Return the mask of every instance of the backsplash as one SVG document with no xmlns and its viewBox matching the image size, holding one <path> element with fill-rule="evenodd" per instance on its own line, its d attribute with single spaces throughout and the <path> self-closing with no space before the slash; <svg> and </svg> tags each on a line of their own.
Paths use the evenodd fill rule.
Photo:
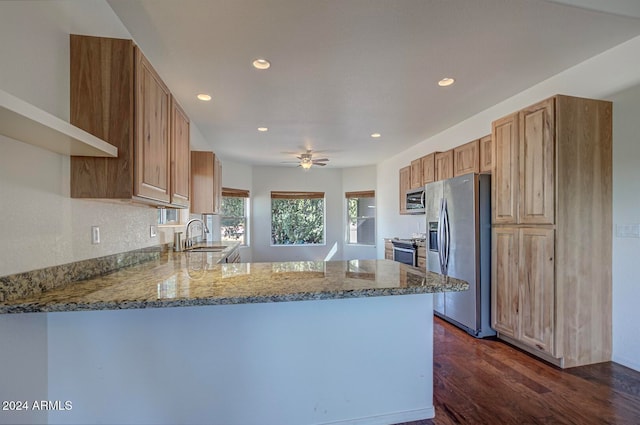
<svg viewBox="0 0 640 425">
<path fill-rule="evenodd" d="M 157 210 L 146 206 L 137 206 L 128 202 L 73 199 L 69 197 L 69 158 L 46 150 L 0 136 L 0 192 L 2 199 L 0 207 L 0 277 L 134 250 L 163 243 L 158 236 L 150 237 L 150 225 L 157 225 Z M 100 226 L 100 244 L 91 244 L 91 226 Z"/>
<path fill-rule="evenodd" d="M 167 244 L 151 247 L 71 263 L 0 277 L 0 302 L 8 301 L 39 294 L 43 292 L 75 282 L 106 274 L 126 267 L 145 262 L 158 259 L 163 251 L 167 249 Z"/>
</svg>

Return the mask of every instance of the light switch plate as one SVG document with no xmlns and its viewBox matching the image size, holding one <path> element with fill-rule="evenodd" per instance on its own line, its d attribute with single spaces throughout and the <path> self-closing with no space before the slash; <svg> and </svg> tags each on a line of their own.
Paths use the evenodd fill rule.
<svg viewBox="0 0 640 425">
<path fill-rule="evenodd" d="M 621 238 L 640 238 L 640 224 L 617 224 L 616 227 L 616 237 Z"/>
<path fill-rule="evenodd" d="M 157 236 L 157 226 L 153 225 L 150 225 L 150 238 L 153 238 Z"/>
</svg>

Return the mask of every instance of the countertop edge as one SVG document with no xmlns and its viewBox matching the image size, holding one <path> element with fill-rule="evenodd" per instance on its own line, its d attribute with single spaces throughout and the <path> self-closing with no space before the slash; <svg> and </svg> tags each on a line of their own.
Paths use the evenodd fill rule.
<svg viewBox="0 0 640 425">
<path fill-rule="evenodd" d="M 360 289 L 336 291 L 304 292 L 300 293 L 267 295 L 258 295 L 246 297 L 203 298 L 191 299 L 178 298 L 174 299 L 135 301 L 115 301 L 84 303 L 54 303 L 43 305 L 35 303 L 8 305 L 0 305 L 0 314 L 39 313 L 116 310 L 162 308 L 249 304 L 322 300 L 345 299 L 423 294 L 430 294 L 444 292 L 429 290 L 430 286 L 415 286 L 406 288 Z M 453 289 L 449 288 L 449 291 L 458 291 L 468 289 L 468 284 L 466 288 Z"/>
</svg>

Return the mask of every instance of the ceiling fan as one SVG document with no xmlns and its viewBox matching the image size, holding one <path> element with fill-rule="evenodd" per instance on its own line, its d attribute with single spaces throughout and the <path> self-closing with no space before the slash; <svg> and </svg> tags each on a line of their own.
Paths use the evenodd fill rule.
<svg viewBox="0 0 640 425">
<path fill-rule="evenodd" d="M 304 153 L 300 153 L 296 158 L 300 160 L 298 166 L 304 169 L 310 169 L 313 165 L 324 166 L 329 159 L 327 158 L 313 159 L 313 152 L 310 148 Z M 296 162 L 294 161 L 286 161 L 289 162 Z"/>
</svg>

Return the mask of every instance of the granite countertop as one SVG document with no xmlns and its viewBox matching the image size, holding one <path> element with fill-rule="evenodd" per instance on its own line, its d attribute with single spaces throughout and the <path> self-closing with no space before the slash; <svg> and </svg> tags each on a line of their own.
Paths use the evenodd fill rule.
<svg viewBox="0 0 640 425">
<path fill-rule="evenodd" d="M 274 302 L 348 298 L 459 291 L 468 290 L 468 283 L 460 280 L 421 270 L 404 264 L 388 260 L 314 261 L 291 262 L 218 264 L 220 253 L 208 252 L 165 252 L 156 260 L 122 269 L 110 274 L 71 284 L 33 296 L 4 302 L 0 306 L 0 313 L 15 313 L 128 309 Z"/>
</svg>

